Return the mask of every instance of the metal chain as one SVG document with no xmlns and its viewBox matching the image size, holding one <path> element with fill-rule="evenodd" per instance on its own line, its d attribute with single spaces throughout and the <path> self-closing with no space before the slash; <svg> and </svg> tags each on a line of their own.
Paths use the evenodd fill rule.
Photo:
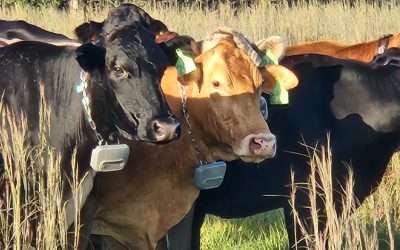
<svg viewBox="0 0 400 250">
<path fill-rule="evenodd" d="M 94 132 L 98 142 L 98 145 L 102 145 L 104 141 L 103 137 L 101 135 L 97 130 L 96 124 L 92 118 L 91 114 L 90 103 L 90 99 L 87 93 L 88 83 L 88 75 L 86 72 L 82 71 L 81 70 L 80 79 L 83 86 L 82 91 L 83 98 L 82 96 L 82 102 L 87 118 L 89 125 Z"/>
<path fill-rule="evenodd" d="M 206 160 L 202 161 L 201 158 L 201 154 L 200 149 L 193 134 L 192 130 L 192 126 L 191 126 L 189 113 L 187 109 L 187 100 L 186 89 L 178 80 L 178 83 L 180 87 L 180 93 L 182 108 L 182 112 L 186 123 L 188 128 L 188 133 L 190 137 L 196 153 L 200 166 L 206 164 L 207 164 L 207 161 Z"/>
</svg>

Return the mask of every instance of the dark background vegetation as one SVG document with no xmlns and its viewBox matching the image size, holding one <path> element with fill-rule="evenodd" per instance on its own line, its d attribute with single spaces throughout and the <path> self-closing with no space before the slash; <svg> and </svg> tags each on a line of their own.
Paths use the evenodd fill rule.
<svg viewBox="0 0 400 250">
<path fill-rule="evenodd" d="M 239 11 L 241 8 L 251 6 L 260 2 L 267 2 L 278 6 L 283 4 L 293 7 L 299 4 L 307 4 L 314 3 L 326 4 L 334 2 L 339 2 L 354 8 L 359 3 L 367 3 L 380 6 L 386 3 L 393 4 L 399 4 L 400 1 L 392 0 L 138 0 L 133 2 L 139 5 L 142 3 L 146 4 L 150 3 L 156 5 L 174 7 L 200 7 L 205 10 L 213 10 L 217 9 L 219 4 L 221 3 L 230 5 L 234 11 Z M 116 6 L 125 1 L 123 0 L 0 0 L 0 7 L 12 7 L 16 5 L 28 6 L 36 8 L 43 8 L 54 7 L 60 9 L 83 8 L 87 7 L 100 9 L 105 7 Z"/>
</svg>

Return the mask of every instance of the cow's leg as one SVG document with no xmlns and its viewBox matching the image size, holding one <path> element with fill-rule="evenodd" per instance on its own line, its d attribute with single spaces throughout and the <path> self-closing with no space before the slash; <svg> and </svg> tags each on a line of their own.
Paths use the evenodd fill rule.
<svg viewBox="0 0 400 250">
<path fill-rule="evenodd" d="M 95 199 L 93 195 L 90 195 L 86 201 L 85 205 L 83 207 L 80 212 L 80 226 L 79 234 L 78 245 L 78 249 L 80 250 L 84 250 L 88 249 L 90 237 L 91 227 L 91 223 L 94 215 L 95 209 Z M 68 242 L 71 250 L 73 248 L 75 239 L 74 234 L 70 234 L 69 237 Z M 76 226 L 75 224 L 71 226 L 72 230 Z"/>
<path fill-rule="evenodd" d="M 296 197 L 296 201 L 294 207 L 297 216 L 295 219 L 292 205 L 288 203 L 284 208 L 285 222 L 288 236 L 289 240 L 289 247 L 292 249 L 310 249 L 305 240 L 304 230 L 306 230 L 306 233 L 312 235 L 319 234 L 325 230 L 326 222 L 326 217 L 325 208 L 321 199 L 317 199 L 318 222 L 318 232 L 314 232 L 314 223 L 315 217 L 314 219 L 310 209 L 310 203 L 308 200 L 308 193 L 306 192 L 301 193 L 297 192 Z M 326 249 L 328 249 L 326 245 Z"/>
<path fill-rule="evenodd" d="M 197 209 L 194 204 L 189 212 L 182 221 L 172 228 L 168 233 L 168 241 L 166 237 L 159 241 L 156 250 L 200 250 L 200 235 L 201 227 L 204 221 L 205 213 Z"/>
<path fill-rule="evenodd" d="M 289 249 L 301 249 L 302 246 L 300 241 L 298 244 L 296 239 L 300 239 L 302 238 L 302 234 L 301 232 L 295 223 L 296 223 L 294 218 L 292 209 L 290 205 L 288 205 L 284 208 L 285 224 L 289 241 Z M 297 248 L 296 246 L 297 243 Z"/>
<path fill-rule="evenodd" d="M 1 152 L 0 154 L 0 175 L 3 173 L 4 169 L 4 162 Z"/>
<path fill-rule="evenodd" d="M 201 234 L 201 228 L 204 222 L 206 214 L 203 210 L 197 208 L 196 206 L 194 213 L 192 227 L 192 232 L 191 239 L 192 237 L 191 248 L 193 250 L 200 250 L 201 244 L 201 237 L 200 232 Z"/>
<path fill-rule="evenodd" d="M 169 230 L 167 235 L 163 239 L 158 242 L 156 250 L 191 250 L 191 242 L 192 236 L 191 238 L 192 225 L 194 213 L 194 204 L 186 215 L 180 222 Z"/>
<path fill-rule="evenodd" d="M 299 224 L 300 222 L 304 227 L 308 233 L 313 233 L 310 231 L 312 223 L 312 219 L 311 214 L 309 208 L 309 203 L 305 203 L 303 199 L 307 197 L 307 192 L 302 193 L 297 191 L 296 196 L 296 200 L 294 206 L 288 202 L 284 207 L 284 211 L 285 221 L 287 232 L 289 240 L 289 249 L 308 249 L 307 243 L 304 239 L 304 233 Z M 294 214 L 298 216 L 295 219 Z M 294 213 L 293 208 L 296 211 Z"/>
<path fill-rule="evenodd" d="M 168 250 L 166 237 L 165 237 L 161 239 L 157 244 L 156 250 Z"/>
<path fill-rule="evenodd" d="M 90 241 L 91 243 L 88 248 L 87 250 L 128 250 L 128 248 L 113 238 L 109 236 L 101 235 L 91 235 L 90 237 Z"/>
</svg>

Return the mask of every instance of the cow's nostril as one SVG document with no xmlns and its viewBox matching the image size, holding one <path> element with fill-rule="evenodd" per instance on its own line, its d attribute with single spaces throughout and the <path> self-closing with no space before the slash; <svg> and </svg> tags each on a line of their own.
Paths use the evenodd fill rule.
<svg viewBox="0 0 400 250">
<path fill-rule="evenodd" d="M 263 146 L 262 142 L 259 140 L 263 140 L 262 139 L 256 138 L 252 138 L 250 141 L 250 148 L 251 152 L 254 152 L 252 153 L 259 151 Z"/>
<path fill-rule="evenodd" d="M 274 155 L 276 148 L 276 143 L 275 136 L 261 136 L 259 137 L 254 137 L 250 139 L 249 144 L 249 148 L 251 153 L 257 155 L 261 155 L 273 153 Z"/>
<path fill-rule="evenodd" d="M 154 120 L 152 125 L 154 133 L 159 134 L 161 131 L 162 130 L 161 127 L 160 123 L 156 120 L 155 122 Z"/>
<path fill-rule="evenodd" d="M 151 124 L 151 128 L 155 141 L 162 142 L 168 142 L 175 139 L 179 137 L 181 131 L 180 124 L 173 119 L 155 119 Z"/>
</svg>

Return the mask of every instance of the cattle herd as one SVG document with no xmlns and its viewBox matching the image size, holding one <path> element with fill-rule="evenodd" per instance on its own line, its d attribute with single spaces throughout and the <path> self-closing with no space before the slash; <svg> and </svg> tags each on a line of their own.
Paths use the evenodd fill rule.
<svg viewBox="0 0 400 250">
<path fill-rule="evenodd" d="M 88 21 L 75 29 L 76 40 L 43 29 L 22 21 L 0 21 L 0 90 L 3 104 L 18 122 L 23 115 L 27 117 L 30 145 L 38 145 L 39 113 L 43 99 L 50 112 L 49 144 L 62 156 L 62 169 L 67 179 L 71 174 L 71 158 L 75 149 L 82 182 L 81 232 L 78 249 L 141 249 L 200 250 L 200 230 L 206 214 L 229 218 L 244 217 L 283 207 L 291 248 L 302 247 L 302 232 L 295 227 L 290 201 L 292 171 L 295 183 L 305 183 L 310 175 L 308 146 L 330 146 L 332 153 L 332 180 L 336 191 L 344 185 L 349 163 L 354 173 L 354 193 L 359 205 L 378 185 L 392 156 L 400 145 L 400 34 L 386 36 L 374 41 L 351 45 L 322 41 L 286 47 L 285 39 L 275 36 L 253 43 L 238 31 L 225 27 L 219 28 L 201 41 L 170 31 L 166 25 L 133 4 L 123 4 L 111 11 L 103 22 Z M 106 160 L 122 144 L 129 145 L 130 153 L 122 170 L 109 172 L 96 171 L 91 161 L 93 149 L 106 145 L 114 151 L 101 151 Z M 226 161 L 226 171 L 222 184 L 216 188 L 202 190 L 192 183 L 198 168 L 209 168 L 211 174 L 216 161 Z M 294 207 L 305 226 L 311 226 L 308 195 L 306 191 L 296 193 Z M 273 98 L 289 91 L 287 103 L 270 102 Z M 339 214 L 342 193 L 338 191 L 334 195 Z M 65 184 L 65 203 L 71 199 L 71 189 Z M 74 207 L 67 207 L 67 214 L 74 212 Z M 263 97 L 269 102 L 267 107 L 261 101 Z M 72 218 L 68 223 L 71 228 L 75 226 Z M 324 222 L 322 216 L 320 222 L 322 231 Z M 318 212 L 324 213 L 322 205 Z"/>
</svg>

